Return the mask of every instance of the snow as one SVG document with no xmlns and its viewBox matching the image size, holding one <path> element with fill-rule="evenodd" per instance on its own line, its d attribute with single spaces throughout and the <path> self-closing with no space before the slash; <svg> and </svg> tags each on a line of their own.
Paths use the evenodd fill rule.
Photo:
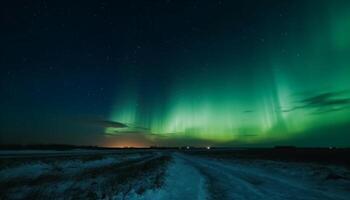
<svg viewBox="0 0 350 200">
<path fill-rule="evenodd" d="M 315 164 L 304 164 L 268 161 L 257 161 L 253 160 L 249 161 L 236 160 L 232 161 L 228 160 L 221 160 L 206 158 L 201 158 L 182 155 L 181 158 L 187 161 L 187 164 L 193 166 L 205 176 L 207 180 L 207 188 L 210 198 L 217 199 L 307 199 L 348 199 L 349 193 L 348 188 L 350 188 L 350 181 L 345 179 L 334 180 L 330 181 L 320 178 L 319 174 L 315 175 L 315 169 L 321 170 L 323 174 L 333 169 L 333 173 L 339 173 L 343 174 L 345 169 L 341 169 L 341 167 L 333 168 L 330 166 L 319 166 Z"/>
<path fill-rule="evenodd" d="M 170 166 L 166 178 L 166 182 L 164 186 L 157 190 L 149 190 L 141 196 L 135 194 L 126 199 L 139 200 L 149 200 L 153 199 L 158 200 L 187 199 L 218 199 L 222 200 L 227 199 L 272 199 L 281 200 L 289 199 L 294 200 L 301 199 L 305 200 L 312 199 L 341 199 L 345 200 L 350 194 L 350 183 L 349 179 L 329 180 L 326 179 L 328 173 L 336 173 L 342 176 L 349 175 L 349 171 L 345 168 L 337 166 L 324 166 L 316 164 L 296 163 L 292 163 L 263 160 L 222 160 L 207 158 L 203 158 L 175 153 L 173 156 L 174 161 Z"/>
<path fill-rule="evenodd" d="M 120 162 L 120 161 L 115 158 L 109 157 L 107 158 L 84 162 L 80 160 L 73 160 L 65 161 L 50 163 L 37 162 L 24 164 L 19 166 L 10 168 L 6 168 L 0 171 L 0 180 L 6 180 L 20 178 L 24 178 L 33 179 L 37 178 L 42 175 L 47 174 L 54 173 L 62 173 L 67 174 L 78 173 L 86 169 L 96 168 L 106 166 Z"/>
<path fill-rule="evenodd" d="M 176 200 L 180 199 L 187 200 L 185 199 L 198 200 L 203 200 L 207 199 L 207 192 L 205 188 L 206 182 L 205 178 L 193 167 L 187 164 L 184 160 L 177 156 L 174 156 L 174 160 L 168 169 L 166 176 L 165 185 L 161 189 L 157 190 L 149 190 L 145 193 L 141 195 L 134 194 L 130 195 L 128 199 L 133 200 Z"/>
<path fill-rule="evenodd" d="M 217 199 L 223 200 L 228 199 L 262 199 L 283 200 L 333 199 L 346 200 L 350 193 L 350 171 L 346 167 L 305 163 L 284 162 L 264 160 L 218 159 L 192 156 L 179 153 L 170 153 L 172 159 L 165 169 L 164 184 L 157 188 L 149 187 L 151 183 L 147 175 L 136 180 L 136 184 L 125 183 L 123 186 L 134 185 L 125 195 L 115 190 L 109 191 L 115 199 L 144 200 L 164 200 L 189 199 L 194 200 Z M 63 159 L 56 158 L 50 161 L 38 159 L 32 162 L 9 166 L 0 170 L 0 183 L 5 183 L 12 180 L 34 180 L 42 176 L 53 175 L 60 178 L 32 187 L 44 188 L 46 196 L 56 198 L 65 195 L 75 187 L 83 192 L 94 190 L 97 199 L 103 199 L 103 189 L 111 176 L 107 173 L 97 176 L 86 177 L 82 172 L 115 165 L 127 161 L 134 160 L 146 162 L 154 158 L 161 157 L 163 153 L 144 154 L 134 153 L 132 154 L 122 154 L 98 156 L 87 159 L 83 157 Z M 34 191 L 30 185 L 20 185 L 12 190 L 13 198 L 21 198 Z M 146 189 L 143 193 L 134 191 L 142 187 Z"/>
<path fill-rule="evenodd" d="M 73 160 L 56 164 L 56 168 L 59 169 L 63 170 L 64 168 L 64 173 L 71 174 L 78 173 L 84 170 L 89 169 L 102 167 L 114 164 L 121 162 L 121 160 L 114 157 L 108 157 L 106 158 L 91 161 Z"/>
<path fill-rule="evenodd" d="M 21 177 L 22 178 L 29 178 L 33 179 L 38 177 L 43 174 L 46 173 L 50 172 L 52 170 L 52 166 L 49 165 L 44 163 L 35 163 L 33 164 L 27 165 L 23 165 L 13 168 L 7 168 L 0 171 L 0 180 L 6 180 L 13 179 Z"/>
</svg>

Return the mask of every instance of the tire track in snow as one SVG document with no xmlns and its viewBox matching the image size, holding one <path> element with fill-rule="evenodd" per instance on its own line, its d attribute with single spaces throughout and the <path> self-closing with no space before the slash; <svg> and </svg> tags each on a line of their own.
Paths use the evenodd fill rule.
<svg viewBox="0 0 350 200">
<path fill-rule="evenodd" d="M 173 153 L 173 159 L 170 164 L 166 174 L 165 182 L 161 189 L 157 190 L 151 190 L 140 196 L 132 198 L 134 200 L 180 200 L 203 200 L 207 199 L 206 182 L 205 177 L 195 168 L 187 163 L 184 159 L 180 157 Z"/>
<path fill-rule="evenodd" d="M 245 166 L 235 166 L 231 163 L 205 158 L 199 158 L 197 157 L 177 154 L 174 156 L 185 161 L 188 165 L 192 166 L 200 172 L 206 179 L 209 199 L 287 199 L 304 199 L 310 200 L 315 199 L 322 199 L 326 200 L 335 199 L 346 199 L 346 198 L 322 191 L 323 190 L 316 190 L 313 185 L 307 185 L 310 183 L 301 183 L 286 177 L 280 177 L 273 174 L 262 173 L 261 171 L 257 171 L 253 167 Z"/>
</svg>

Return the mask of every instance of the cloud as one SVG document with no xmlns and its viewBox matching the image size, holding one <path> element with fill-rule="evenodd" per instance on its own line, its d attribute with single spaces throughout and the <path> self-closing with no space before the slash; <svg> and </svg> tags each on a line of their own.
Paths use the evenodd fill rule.
<svg viewBox="0 0 350 200">
<path fill-rule="evenodd" d="M 335 92 L 329 92 L 325 93 L 319 94 L 318 95 L 307 98 L 302 100 L 301 102 L 302 102 L 308 107 L 318 107 L 331 106 L 336 105 L 334 106 L 341 105 L 346 105 L 350 103 L 350 98 L 342 98 L 341 95 L 343 93 Z"/>
<path fill-rule="evenodd" d="M 349 97 L 345 97 L 346 93 L 347 92 L 341 91 L 339 92 L 326 92 L 322 93 L 302 99 L 298 102 L 300 104 L 299 105 L 292 108 L 291 109 L 283 110 L 283 112 L 289 112 L 300 109 L 311 109 L 314 111 L 313 114 L 321 114 L 326 113 L 343 110 L 343 109 L 347 108 L 350 104 L 350 99 Z"/>
<path fill-rule="evenodd" d="M 88 120 L 87 122 L 92 125 L 95 125 L 107 128 L 107 127 L 118 128 L 125 128 L 130 127 L 127 124 L 119 122 L 114 121 L 102 120 Z"/>
<path fill-rule="evenodd" d="M 128 134 L 152 134 L 150 129 L 145 127 L 138 126 L 133 124 L 126 124 L 118 122 L 117 123 L 122 125 L 120 126 L 109 126 L 110 125 L 114 125 L 114 123 L 110 124 L 105 124 L 108 125 L 103 127 L 105 127 L 105 134 L 108 135 L 116 135 L 118 136 Z M 124 125 L 126 126 L 123 126 Z"/>
<path fill-rule="evenodd" d="M 253 113 L 255 111 L 251 110 L 244 110 L 243 113 Z"/>
<path fill-rule="evenodd" d="M 138 130 L 150 131 L 150 128 L 139 126 L 131 124 L 127 124 L 128 126 Z"/>
<path fill-rule="evenodd" d="M 106 135 L 117 136 L 128 134 L 150 134 L 150 132 L 146 131 L 133 129 L 125 128 L 119 128 L 107 127 L 105 133 Z"/>
<path fill-rule="evenodd" d="M 104 128 L 111 128 L 114 130 L 123 131 L 123 132 L 127 131 L 136 132 L 143 131 L 141 132 L 146 132 L 150 131 L 150 128 L 139 126 L 134 124 L 121 122 L 108 120 L 98 119 L 86 119 L 84 120 L 80 120 L 86 124 L 96 126 Z"/>
<path fill-rule="evenodd" d="M 112 142 L 114 146 L 133 146 L 127 144 L 132 144 L 136 143 L 139 144 L 143 144 L 140 146 L 206 146 L 215 145 L 219 143 L 209 140 L 194 137 L 190 137 L 183 132 L 165 133 L 154 133 L 150 131 L 145 131 L 125 128 L 125 129 L 120 128 L 118 129 L 111 128 L 105 134 L 107 140 L 108 138 L 110 145 Z"/>
</svg>

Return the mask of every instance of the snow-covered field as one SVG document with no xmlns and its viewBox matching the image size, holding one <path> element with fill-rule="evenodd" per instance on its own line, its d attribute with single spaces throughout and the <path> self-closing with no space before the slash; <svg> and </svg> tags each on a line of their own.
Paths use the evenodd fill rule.
<svg viewBox="0 0 350 200">
<path fill-rule="evenodd" d="M 53 156 L 52 152 L 40 152 L 45 157 L 40 157 L 36 154 L 32 158 L 26 154 L 23 158 L 18 154 L 10 159 L 8 157 L 1 159 L 0 178 L 0 199 L 123 199 L 134 194 L 141 194 L 152 188 L 159 188 L 163 183 L 166 166 L 169 160 L 169 156 L 152 151 L 138 152 L 125 152 L 115 153 L 107 152 L 104 154 L 100 152 L 90 152 L 90 155 L 83 154 L 78 156 L 75 152 L 61 152 L 59 156 Z"/>
<path fill-rule="evenodd" d="M 186 160 L 188 164 L 196 168 L 206 179 L 206 186 L 207 196 L 211 199 L 304 199 L 348 199 L 350 195 L 350 177 L 349 170 L 342 167 L 330 166 L 322 166 L 315 164 L 278 162 L 265 160 L 223 160 L 204 158 L 200 158 L 178 155 L 181 159 Z"/>
<path fill-rule="evenodd" d="M 18 154 L 11 158 L 2 158 L 0 167 L 0 199 L 133 199 L 166 200 L 177 199 L 186 200 L 199 199 L 323 199 L 349 199 L 350 193 L 350 171 L 346 167 L 305 163 L 299 163 L 262 160 L 221 159 L 188 155 L 177 152 L 159 151 L 143 151 L 117 153 L 109 152 L 105 154 L 90 152 L 90 155 L 79 156 L 68 153 L 64 156 L 32 157 L 18 158 Z"/>
</svg>

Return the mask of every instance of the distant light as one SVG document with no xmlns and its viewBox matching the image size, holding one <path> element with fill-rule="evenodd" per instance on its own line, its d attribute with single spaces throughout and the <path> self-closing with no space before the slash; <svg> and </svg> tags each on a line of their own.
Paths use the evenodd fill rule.
<svg viewBox="0 0 350 200">
<path fill-rule="evenodd" d="M 211 147 L 209 146 L 207 146 L 206 149 L 210 150 Z"/>
<path fill-rule="evenodd" d="M 189 145 L 188 147 L 187 145 L 186 149 L 190 149 Z"/>
</svg>

